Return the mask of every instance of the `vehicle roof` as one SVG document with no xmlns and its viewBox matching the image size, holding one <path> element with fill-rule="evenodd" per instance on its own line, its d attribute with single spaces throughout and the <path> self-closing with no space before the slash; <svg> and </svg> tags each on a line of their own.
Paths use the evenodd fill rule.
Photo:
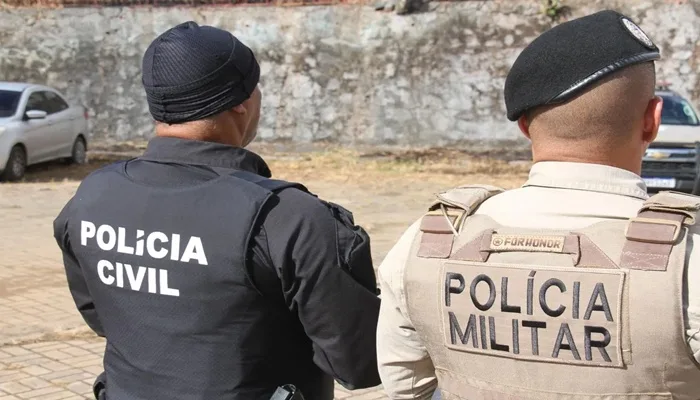
<svg viewBox="0 0 700 400">
<path fill-rule="evenodd" d="M 0 81 L 0 90 L 13 91 L 21 92 L 29 88 L 56 91 L 55 89 L 45 86 L 31 83 L 23 82 L 18 82 Z"/>
<path fill-rule="evenodd" d="M 672 90 L 668 89 L 656 89 L 655 94 L 659 96 L 671 97 L 686 100 L 683 96 L 676 92 Z"/>
</svg>

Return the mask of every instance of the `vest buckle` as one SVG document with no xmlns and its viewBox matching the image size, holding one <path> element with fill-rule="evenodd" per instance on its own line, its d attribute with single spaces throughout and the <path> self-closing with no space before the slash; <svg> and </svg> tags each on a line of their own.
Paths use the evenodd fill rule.
<svg viewBox="0 0 700 400">
<path fill-rule="evenodd" d="M 637 217 L 633 217 L 629 221 L 625 229 L 625 237 L 629 240 L 640 242 L 663 244 L 674 244 L 680 236 L 682 225 L 680 221 L 666 219 Z M 669 227 L 673 228 L 673 233 L 670 232 Z"/>
</svg>

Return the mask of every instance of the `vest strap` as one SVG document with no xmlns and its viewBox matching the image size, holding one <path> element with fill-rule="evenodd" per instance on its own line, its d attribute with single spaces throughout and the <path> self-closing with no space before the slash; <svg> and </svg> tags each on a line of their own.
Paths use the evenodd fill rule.
<svg viewBox="0 0 700 400">
<path fill-rule="evenodd" d="M 672 249 L 680 237 L 685 225 L 694 225 L 696 221 L 696 215 L 700 207 L 700 197 L 669 191 L 656 194 L 644 202 L 636 217 L 630 219 L 625 231 L 626 242 L 623 248 L 620 265 L 623 268 L 651 271 L 666 271 Z"/>
<path fill-rule="evenodd" d="M 418 257 L 431 258 L 446 258 L 450 256 L 453 244 L 454 234 L 454 226 L 456 221 L 459 217 L 455 215 L 437 215 L 430 213 L 422 218 L 420 229 L 422 233 L 421 242 L 417 255 Z"/>
<path fill-rule="evenodd" d="M 436 194 L 437 199 L 430 207 L 431 211 L 438 209 L 441 205 L 452 208 L 463 210 L 467 215 L 471 215 L 485 200 L 504 191 L 503 188 L 490 185 L 464 185 L 453 189 Z"/>
<path fill-rule="evenodd" d="M 417 253 L 417 257 L 430 258 L 447 258 L 451 254 L 455 236 L 457 236 L 465 219 L 470 215 L 487 199 L 505 190 L 501 188 L 489 185 L 465 185 L 437 194 L 437 200 L 430 206 L 429 211 L 422 219 L 420 229 L 422 233 L 420 245 Z"/>
</svg>

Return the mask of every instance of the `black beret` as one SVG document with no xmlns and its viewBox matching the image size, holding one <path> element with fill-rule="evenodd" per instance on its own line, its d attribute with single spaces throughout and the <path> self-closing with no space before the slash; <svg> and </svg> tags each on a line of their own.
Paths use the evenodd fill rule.
<svg viewBox="0 0 700 400">
<path fill-rule="evenodd" d="M 563 23 L 544 32 L 525 48 L 515 61 L 506 79 L 504 93 L 508 120 L 515 121 L 525 112 L 538 106 L 562 103 L 572 99 L 591 85 L 612 73 L 631 65 L 660 59 L 659 49 L 637 25 L 624 15 L 611 10 L 606 10 Z"/>
<path fill-rule="evenodd" d="M 210 26 L 200 26 L 194 22 L 190 21 L 174 26 L 154 40 L 145 52 L 142 68 L 142 80 L 146 93 L 150 111 L 155 120 L 172 124 L 202 119 L 234 107 L 249 98 L 258 83 L 260 72 L 258 63 L 252 51 L 229 32 Z"/>
</svg>

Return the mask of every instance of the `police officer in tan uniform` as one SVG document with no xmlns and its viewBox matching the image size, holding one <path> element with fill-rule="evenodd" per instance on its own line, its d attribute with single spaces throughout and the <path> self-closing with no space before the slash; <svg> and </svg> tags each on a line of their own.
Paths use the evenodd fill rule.
<svg viewBox="0 0 700 400">
<path fill-rule="evenodd" d="M 428 213 L 407 230 L 379 268 L 382 299 L 377 338 L 379 370 L 385 388 L 392 399 L 427 399 L 439 392 L 444 399 L 551 399 L 700 400 L 700 246 L 700 229 L 696 223 L 700 198 L 668 191 L 649 197 L 640 174 L 643 152 L 657 135 L 663 101 L 655 96 L 655 62 L 659 57 L 659 50 L 634 22 L 615 11 L 603 11 L 553 27 L 531 43 L 519 56 L 506 79 L 505 98 L 508 116 L 531 141 L 534 161 L 528 181 L 520 188 L 507 191 L 490 185 L 467 185 L 440 193 Z"/>
</svg>

